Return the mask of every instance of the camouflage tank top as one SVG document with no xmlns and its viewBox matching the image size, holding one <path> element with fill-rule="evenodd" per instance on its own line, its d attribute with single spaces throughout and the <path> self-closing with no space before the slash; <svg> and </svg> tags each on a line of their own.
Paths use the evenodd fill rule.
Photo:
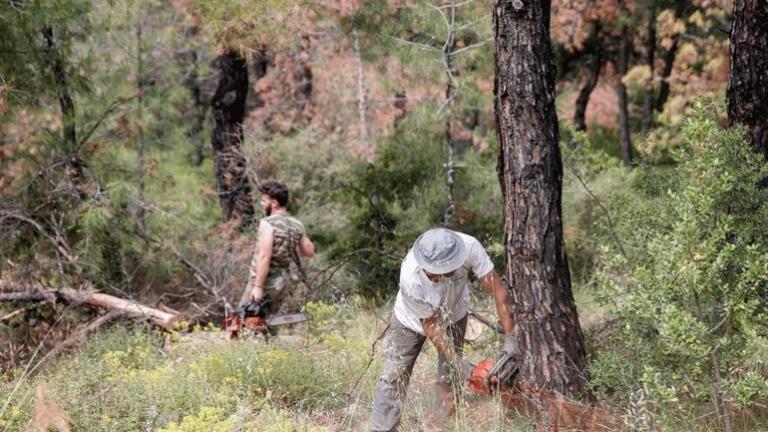
<svg viewBox="0 0 768 432">
<path fill-rule="evenodd" d="M 298 250 L 300 241 L 304 234 L 304 228 L 302 223 L 296 219 L 287 215 L 280 214 L 270 216 L 265 219 L 274 229 L 273 246 L 271 262 L 267 279 L 285 274 L 295 265 L 298 258 Z"/>
</svg>

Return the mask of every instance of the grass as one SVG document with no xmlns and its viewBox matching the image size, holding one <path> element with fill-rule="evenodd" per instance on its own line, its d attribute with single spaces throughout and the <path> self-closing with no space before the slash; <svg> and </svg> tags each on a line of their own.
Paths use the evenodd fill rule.
<svg viewBox="0 0 768 432">
<path fill-rule="evenodd" d="M 259 337 L 226 342 L 218 329 L 199 329 L 187 334 L 178 333 L 162 334 L 143 326 L 131 328 L 116 327 L 92 337 L 79 350 L 33 379 L 23 382 L 18 392 L 10 393 L 16 382 L 12 377 L 0 388 L 0 401 L 10 401 L 8 408 L 0 414 L 0 423 L 7 431 L 26 430 L 32 422 L 36 385 L 47 383 L 47 397 L 73 418 L 75 430 L 96 431 L 137 431 L 180 432 L 205 431 L 340 431 L 365 430 L 369 421 L 373 392 L 382 364 L 381 348 L 367 370 L 371 342 L 383 329 L 384 323 L 373 315 L 348 306 L 314 303 L 309 308 L 316 317 L 309 326 L 285 331 L 268 343 Z M 428 421 L 432 406 L 436 366 L 436 351 L 427 344 L 416 365 L 405 406 L 402 432 L 420 431 Z M 490 399 L 467 394 L 455 416 L 445 423 L 445 431 L 473 430 L 484 431 L 514 430 L 499 404 Z M 482 346 L 468 346 L 468 357 L 484 357 Z"/>
</svg>

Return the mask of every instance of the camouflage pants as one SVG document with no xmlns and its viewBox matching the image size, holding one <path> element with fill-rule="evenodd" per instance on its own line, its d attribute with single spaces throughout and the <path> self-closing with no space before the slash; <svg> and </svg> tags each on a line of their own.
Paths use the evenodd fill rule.
<svg viewBox="0 0 768 432">
<path fill-rule="evenodd" d="M 407 388 L 414 365 L 425 341 L 426 337 L 409 329 L 397 320 L 393 314 L 387 335 L 386 358 L 383 373 L 376 386 L 373 406 L 372 427 L 373 432 L 387 432 L 396 431 L 400 422 L 403 399 L 406 395 Z M 447 408 L 444 404 L 452 404 L 453 400 L 451 380 L 451 369 L 445 356 L 439 355 L 438 360 L 438 380 L 437 384 L 438 402 L 443 408 Z M 466 317 L 447 327 L 446 331 L 454 346 L 457 353 L 461 354 L 463 349 L 463 341 L 467 323 Z"/>
<path fill-rule="evenodd" d="M 305 285 L 301 283 L 297 275 L 291 272 L 287 271 L 269 277 L 265 284 L 265 293 L 269 295 L 272 302 L 271 314 L 294 312 L 302 309 L 304 304 L 306 293 Z"/>
</svg>

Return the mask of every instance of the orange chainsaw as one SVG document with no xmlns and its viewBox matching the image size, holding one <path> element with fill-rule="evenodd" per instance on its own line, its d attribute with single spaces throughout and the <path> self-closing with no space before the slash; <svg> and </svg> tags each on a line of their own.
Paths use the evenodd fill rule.
<svg viewBox="0 0 768 432">
<path fill-rule="evenodd" d="M 511 388 L 514 386 L 520 371 L 518 362 L 516 357 L 503 351 L 496 361 L 491 358 L 487 358 L 476 365 L 472 371 L 469 381 L 469 386 L 472 391 L 481 394 L 490 394 L 496 391 L 503 391 Z"/>
<path fill-rule="evenodd" d="M 272 305 L 269 296 L 264 296 L 257 301 L 251 300 L 235 309 L 231 314 L 226 314 L 223 325 L 223 330 L 229 333 L 229 339 L 236 339 L 241 331 L 246 330 L 265 335 L 270 334 L 274 326 L 293 324 L 310 320 L 312 318 L 311 314 L 305 312 L 277 315 L 270 315 L 270 310 Z"/>
</svg>

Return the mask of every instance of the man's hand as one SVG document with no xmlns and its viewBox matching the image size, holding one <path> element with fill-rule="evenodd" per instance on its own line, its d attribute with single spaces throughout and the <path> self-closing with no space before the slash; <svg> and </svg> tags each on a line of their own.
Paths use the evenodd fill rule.
<svg viewBox="0 0 768 432">
<path fill-rule="evenodd" d="M 251 299 L 254 301 L 258 301 L 264 295 L 264 291 L 263 287 L 259 286 L 255 286 L 252 291 L 251 294 Z"/>
</svg>

